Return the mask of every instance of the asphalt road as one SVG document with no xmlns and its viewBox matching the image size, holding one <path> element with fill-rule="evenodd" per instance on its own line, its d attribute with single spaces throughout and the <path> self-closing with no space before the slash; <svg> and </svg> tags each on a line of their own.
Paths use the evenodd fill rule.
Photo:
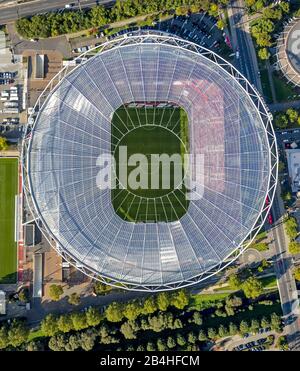
<svg viewBox="0 0 300 371">
<path fill-rule="evenodd" d="M 300 350 L 300 327 L 299 304 L 298 295 L 296 286 L 292 271 L 293 269 L 293 264 L 287 250 L 287 246 L 284 229 L 282 222 L 282 216 L 284 212 L 284 208 L 280 194 L 280 186 L 278 186 L 272 208 L 273 217 L 276 221 L 273 230 L 274 245 L 276 253 L 276 258 L 274 266 L 277 278 L 278 285 L 285 325 L 285 330 L 290 348 L 292 350 Z"/>
<path fill-rule="evenodd" d="M 233 0 L 230 4 L 228 11 L 230 26 L 233 33 L 233 43 L 234 49 L 239 55 L 236 62 L 238 68 L 247 79 L 262 93 L 262 88 L 258 72 L 259 71 L 257 63 L 256 55 L 251 37 L 249 33 L 248 19 L 245 10 L 245 5 L 243 0 Z"/>
<path fill-rule="evenodd" d="M 87 8 L 92 7 L 98 4 L 109 5 L 115 2 L 111 0 L 79 0 L 81 1 L 75 0 L 76 1 L 68 0 L 32 0 L 32 1 L 25 3 L 17 5 L 5 7 L 2 4 L 0 7 L 0 25 L 13 21 L 19 18 L 41 13 L 45 13 L 51 11 L 59 9 L 64 9 L 66 4 L 74 3 L 75 4 L 73 8 L 78 9 L 81 5 L 81 8 Z"/>
</svg>

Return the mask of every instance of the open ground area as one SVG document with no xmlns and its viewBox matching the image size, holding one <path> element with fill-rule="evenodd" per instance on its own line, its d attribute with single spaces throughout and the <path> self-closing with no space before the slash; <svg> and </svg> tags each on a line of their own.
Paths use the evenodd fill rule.
<svg viewBox="0 0 300 371">
<path fill-rule="evenodd" d="M 112 192 L 112 201 L 115 211 L 122 219 L 133 222 L 141 222 L 174 221 L 179 219 L 186 213 L 189 203 L 186 199 L 186 189 L 182 182 L 184 174 L 183 161 L 183 155 L 188 152 L 188 120 L 185 111 L 179 107 L 157 108 L 143 108 L 121 107 L 115 112 L 112 122 L 112 149 L 116 162 L 117 186 Z M 126 179 L 127 185 L 120 189 L 121 179 L 119 175 L 122 168 L 127 167 L 127 162 L 130 156 L 140 154 L 145 155 L 145 161 L 138 166 L 141 170 L 142 175 L 137 177 L 137 182 L 142 185 L 134 190 L 130 181 L 131 175 L 136 167 L 129 164 Z M 179 161 L 175 159 L 168 169 L 161 161 L 155 169 L 150 162 L 152 154 L 160 155 L 165 154 L 170 156 L 179 155 Z M 120 154 L 120 148 L 127 147 L 127 158 Z M 180 178 L 174 175 L 177 164 L 180 168 Z M 154 178 L 157 178 L 157 185 L 153 186 Z M 145 188 L 142 183 L 146 184 Z"/>
<path fill-rule="evenodd" d="M 17 244 L 15 241 L 15 197 L 18 191 L 18 160 L 10 158 L 1 158 L 0 161 L 0 283 L 13 283 L 16 281 L 17 259 Z"/>
</svg>

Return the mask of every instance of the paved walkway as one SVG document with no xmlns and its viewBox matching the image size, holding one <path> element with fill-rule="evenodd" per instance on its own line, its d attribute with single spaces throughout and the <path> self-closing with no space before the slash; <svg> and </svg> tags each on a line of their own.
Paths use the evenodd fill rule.
<svg viewBox="0 0 300 371">
<path fill-rule="evenodd" d="M 90 306 L 95 306 L 104 307 L 115 301 L 118 302 L 124 302 L 138 298 L 143 298 L 149 294 L 143 292 L 123 291 L 119 292 L 113 291 L 112 293 L 105 296 L 90 296 L 82 297 L 80 305 L 76 306 L 69 304 L 66 297 L 57 302 L 49 301 L 41 303 L 40 299 L 35 299 L 32 304 L 32 308 L 27 314 L 28 323 L 33 325 L 41 321 L 46 315 L 51 313 L 56 314 L 66 313 L 74 311 L 83 309 Z"/>
<path fill-rule="evenodd" d="M 294 101 L 290 101 L 282 103 L 280 103 L 270 104 L 269 107 L 272 112 L 285 111 L 289 108 L 300 108 L 300 100 L 296 100 Z"/>
</svg>

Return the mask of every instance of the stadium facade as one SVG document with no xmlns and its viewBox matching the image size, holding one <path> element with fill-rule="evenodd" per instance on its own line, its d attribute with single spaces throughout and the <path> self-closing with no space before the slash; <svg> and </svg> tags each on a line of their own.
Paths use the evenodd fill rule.
<svg viewBox="0 0 300 371">
<path fill-rule="evenodd" d="M 169 290 L 194 284 L 210 277 L 226 267 L 251 243 L 266 219 L 273 200 L 277 178 L 277 153 L 275 137 L 271 123 L 272 117 L 260 96 L 249 82 L 229 63 L 208 49 L 176 37 L 149 32 L 144 34 L 124 35 L 89 51 L 86 56 L 94 55 L 86 60 L 84 55 L 79 57 L 77 68 L 65 67 L 49 84 L 37 102 L 32 118 L 27 126 L 23 147 L 24 190 L 33 215 L 57 252 L 88 275 L 112 285 L 117 284 L 129 289 L 150 291 Z M 95 181 L 99 170 L 95 164 L 100 155 L 111 153 L 111 122 L 114 112 L 121 106 L 133 102 L 171 102 L 184 109 L 188 116 L 190 153 L 204 155 L 204 170 L 201 182 L 204 190 L 203 196 L 190 201 L 187 211 L 180 219 L 169 222 L 146 222 L 134 223 L 122 220 L 113 209 L 110 189 L 100 190 Z M 195 175 L 191 169 L 190 178 Z"/>
<path fill-rule="evenodd" d="M 300 51 L 300 17 L 295 17 L 285 26 L 279 37 L 277 41 L 276 50 L 277 63 L 276 64 L 277 69 L 280 69 L 282 73 L 288 81 L 290 83 L 296 86 L 300 86 L 300 63 L 299 59 Z"/>
</svg>

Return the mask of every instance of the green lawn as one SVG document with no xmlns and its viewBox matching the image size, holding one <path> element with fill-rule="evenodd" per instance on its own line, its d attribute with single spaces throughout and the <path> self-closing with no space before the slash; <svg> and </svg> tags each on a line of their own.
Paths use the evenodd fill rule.
<svg viewBox="0 0 300 371">
<path fill-rule="evenodd" d="M 270 85 L 270 83 L 268 75 L 268 71 L 265 69 L 261 69 L 261 80 L 263 91 L 264 96 L 267 102 L 271 102 L 272 100 L 272 93 Z"/>
<path fill-rule="evenodd" d="M 16 282 L 17 260 L 17 245 L 15 241 L 15 197 L 18 192 L 18 160 L 16 159 L 1 158 L 0 161 L 0 283 L 12 283 Z"/>
<path fill-rule="evenodd" d="M 277 280 L 275 276 L 268 276 L 270 277 L 265 277 L 260 279 L 260 280 L 262 283 L 265 289 L 266 288 L 275 288 L 273 287 L 277 288 Z"/>
<path fill-rule="evenodd" d="M 296 93 L 294 89 L 289 85 L 288 86 L 287 82 L 283 80 L 278 77 L 273 73 L 273 80 L 276 93 L 276 95 L 278 102 L 284 102 L 290 99 L 291 101 L 291 96 L 295 95 Z"/>
<path fill-rule="evenodd" d="M 156 222 L 160 221 L 169 222 L 178 220 L 186 213 L 189 203 L 186 199 L 186 188 L 181 184 L 184 174 L 182 163 L 183 156 L 188 150 L 188 119 L 184 110 L 178 107 L 172 108 L 138 108 L 120 107 L 114 114 L 112 121 L 111 143 L 116 163 L 117 187 L 111 191 L 112 203 L 116 213 L 124 220 L 132 222 Z M 164 168 L 160 162 L 156 170 L 151 167 L 149 162 L 152 154 L 158 154 L 176 155 L 180 158 L 170 164 L 170 168 Z M 125 168 L 130 155 L 141 154 L 145 156 L 146 161 L 136 163 L 127 167 L 127 174 L 124 178 L 128 185 L 119 179 L 119 171 Z M 179 183 L 174 176 L 174 168 L 177 164 L 179 168 L 180 178 Z M 144 178 L 144 185 L 138 184 L 136 188 L 132 187 L 131 178 L 135 178 L 140 183 Z M 168 173 L 169 179 L 169 185 L 163 187 L 163 179 Z M 158 182 L 156 186 L 152 186 L 153 175 L 158 175 Z M 120 147 L 127 147 L 127 155 L 120 155 Z M 142 169 L 140 175 L 134 173 L 138 168 Z"/>
<path fill-rule="evenodd" d="M 191 300 L 189 306 L 190 309 L 201 310 L 205 307 L 210 306 L 209 304 L 215 302 L 221 301 L 230 295 L 230 293 L 216 293 L 212 294 L 196 294 L 191 296 Z"/>
</svg>

